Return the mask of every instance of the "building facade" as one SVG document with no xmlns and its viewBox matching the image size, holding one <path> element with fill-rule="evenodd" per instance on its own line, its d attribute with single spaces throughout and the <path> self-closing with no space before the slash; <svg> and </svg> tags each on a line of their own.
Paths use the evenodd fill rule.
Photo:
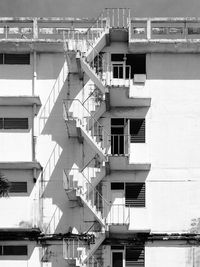
<svg viewBox="0 0 200 267">
<path fill-rule="evenodd" d="M 129 9 L 106 9 L 97 19 L 47 18 L 0 18 L 0 171 L 11 183 L 9 198 L 0 198 L 0 266 L 59 267 L 69 266 L 114 267 L 197 267 L 200 263 L 200 165 L 199 161 L 200 141 L 200 91 L 200 18 L 137 18 L 131 15 Z"/>
</svg>

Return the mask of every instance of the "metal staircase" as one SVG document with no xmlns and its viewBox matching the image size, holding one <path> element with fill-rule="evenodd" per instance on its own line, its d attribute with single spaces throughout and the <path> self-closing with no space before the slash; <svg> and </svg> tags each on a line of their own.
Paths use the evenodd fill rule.
<svg viewBox="0 0 200 267">
<path fill-rule="evenodd" d="M 66 122 L 67 123 L 71 121 L 76 128 L 77 130 L 74 135 L 78 137 L 79 139 L 84 138 L 89 145 L 93 148 L 95 152 L 99 154 L 100 158 L 106 161 L 106 157 L 109 140 L 109 135 L 104 128 L 94 116 L 89 111 L 81 102 L 79 99 L 69 99 L 67 100 L 63 100 L 63 106 L 64 118 Z"/>
<path fill-rule="evenodd" d="M 63 175 L 63 184 L 69 200 L 78 202 L 82 206 L 87 207 L 93 215 L 95 220 L 99 223 L 101 230 L 97 231 L 90 231 L 93 236 L 93 241 L 89 243 L 89 247 L 86 243 L 79 240 L 69 239 L 63 241 L 63 252 L 65 260 L 75 260 L 76 266 L 91 266 L 100 267 L 99 262 L 92 256 L 105 239 L 108 227 L 113 221 L 111 217 L 113 213 L 113 207 L 103 197 L 101 193 L 97 190 L 98 183 L 106 176 L 106 170 L 107 156 L 109 152 L 111 140 L 111 136 L 107 132 L 103 124 L 98 121 L 106 110 L 106 105 L 105 101 L 107 92 L 108 80 L 107 73 L 110 73 L 110 68 L 103 57 L 100 53 L 103 48 L 108 44 L 109 40 L 110 28 L 126 28 L 130 19 L 129 9 L 121 9 L 106 9 L 97 19 L 95 23 L 86 32 L 82 32 L 75 30 L 69 30 L 67 33 L 63 32 L 63 37 L 64 51 L 66 55 L 72 52 L 76 52 L 76 60 L 79 73 L 79 77 L 83 80 L 83 73 L 85 73 L 94 84 L 94 88 L 92 92 L 86 95 L 86 99 L 79 98 L 67 99 L 63 100 L 63 114 L 68 130 L 69 137 L 78 137 L 80 144 L 85 140 L 93 150 L 95 155 L 82 169 L 78 169 L 64 170 Z M 96 90 L 101 93 L 101 101 L 93 101 L 93 97 Z M 113 222 L 117 224 L 129 224 L 129 218 L 127 215 L 123 221 Z M 92 163 L 97 161 L 98 154 L 98 166 Z M 121 212 L 123 209 L 117 209 Z"/>
</svg>

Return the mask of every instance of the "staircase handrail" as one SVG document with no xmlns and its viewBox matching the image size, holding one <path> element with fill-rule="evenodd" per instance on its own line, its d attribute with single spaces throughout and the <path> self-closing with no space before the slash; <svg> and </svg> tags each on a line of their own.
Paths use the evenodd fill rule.
<svg viewBox="0 0 200 267">
<path fill-rule="evenodd" d="M 56 212 L 61 210 L 59 208 L 58 206 L 57 206 L 48 224 L 45 230 L 45 234 L 47 234 L 47 232 L 50 227 L 52 221 L 55 217 Z"/>
<path fill-rule="evenodd" d="M 54 83 L 52 88 L 46 101 L 44 105 L 43 104 L 43 108 L 40 113 L 40 119 L 43 112 L 45 109 L 45 107 L 49 101 L 52 94 L 55 88 L 55 87 L 60 75 L 60 72 L 55 82 Z M 64 62 L 63 66 L 64 68 L 65 60 Z"/>
<path fill-rule="evenodd" d="M 47 180 L 44 180 L 44 175 L 46 171 L 50 161 L 51 161 L 51 159 L 56 150 L 57 146 L 60 151 L 60 146 L 56 143 L 53 149 L 47 162 L 45 166 L 42 171 L 42 177 L 41 182 L 42 184 Z M 42 185 L 42 190 L 41 195 L 42 195 L 44 191 L 43 188 L 44 189 Z"/>
<path fill-rule="evenodd" d="M 93 158 L 91 159 L 78 171 L 83 172 L 83 170 L 89 166 L 89 165 L 95 158 L 98 154 L 97 153 L 93 156 L 95 157 L 91 157 Z"/>
<path fill-rule="evenodd" d="M 102 11 L 98 17 L 97 17 L 95 22 L 87 29 L 86 34 L 92 29 L 95 24 L 96 26 L 97 21 L 102 17 L 103 17 L 103 13 L 104 14 Z M 105 22 L 107 20 L 105 17 Z M 105 28 L 107 28 L 106 26 Z M 106 24 L 107 26 L 107 23 Z M 103 27 L 102 26 L 102 28 L 103 28 Z"/>
<path fill-rule="evenodd" d="M 87 182 L 92 188 L 96 193 L 97 191 L 97 193 L 105 203 L 109 206 L 110 206 L 110 204 L 99 192 L 92 184 L 82 172 L 82 175 Z"/>
<path fill-rule="evenodd" d="M 90 112 L 82 103 L 79 99 L 63 99 L 64 106 L 66 107 L 65 102 L 66 101 L 78 101 L 83 107 L 87 112 L 87 114 L 88 112 L 91 118 L 92 116 L 92 118 L 95 122 L 96 123 L 100 126 L 98 127 L 102 127 L 103 129 L 103 125 L 100 124 Z M 102 130 L 106 133 L 107 136 L 109 136 L 109 135 L 105 129 Z"/>
</svg>

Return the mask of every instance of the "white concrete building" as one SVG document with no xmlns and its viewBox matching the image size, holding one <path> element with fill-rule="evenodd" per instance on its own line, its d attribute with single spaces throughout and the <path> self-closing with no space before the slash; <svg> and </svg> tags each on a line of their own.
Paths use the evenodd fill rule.
<svg viewBox="0 0 200 267">
<path fill-rule="evenodd" d="M 0 198 L 0 266 L 43 267 L 85 266 L 94 267 L 196 267 L 200 265 L 200 106 L 200 18 L 135 18 L 130 15 L 130 9 L 107 9 L 96 19 L 48 18 L 0 18 L 0 171 L 11 183 L 9 198 Z"/>
</svg>

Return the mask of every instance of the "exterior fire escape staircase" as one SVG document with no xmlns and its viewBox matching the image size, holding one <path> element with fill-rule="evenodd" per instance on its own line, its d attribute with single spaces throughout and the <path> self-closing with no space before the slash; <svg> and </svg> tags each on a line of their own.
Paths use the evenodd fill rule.
<svg viewBox="0 0 200 267">
<path fill-rule="evenodd" d="M 80 206 L 86 206 L 92 213 L 96 221 L 99 223 L 101 230 L 91 232 L 94 238 L 89 247 L 64 240 L 65 251 L 64 255 L 65 259 L 76 259 L 76 266 L 86 266 L 93 259 L 93 255 L 104 240 L 108 229 L 107 216 L 111 207 L 109 203 L 104 198 L 97 188 L 98 184 L 106 175 L 106 171 L 108 166 L 107 159 L 108 152 L 110 148 L 110 136 L 106 131 L 103 125 L 98 121 L 101 116 L 106 110 L 106 106 L 105 102 L 107 90 L 106 85 L 106 81 L 102 74 L 102 68 L 106 73 L 107 69 L 99 52 L 106 46 L 106 40 L 108 39 L 110 20 L 102 15 L 97 19 L 96 23 L 83 34 L 75 32 L 68 34 L 68 38 L 64 35 L 64 49 L 66 54 L 72 50 L 76 52 L 76 57 L 79 74 L 79 77 L 82 77 L 81 73 L 85 73 L 94 84 L 94 89 L 83 102 L 79 99 L 67 99 L 63 101 L 64 120 L 68 126 L 72 124 L 75 129 L 70 137 L 78 137 L 79 142 L 83 143 L 83 139 L 90 145 L 94 152 L 95 156 L 81 169 L 64 170 L 63 176 L 64 188 L 70 201 L 78 201 Z M 96 90 L 101 93 L 102 99 L 100 104 L 96 101 L 91 102 L 92 96 L 94 96 Z"/>
</svg>

